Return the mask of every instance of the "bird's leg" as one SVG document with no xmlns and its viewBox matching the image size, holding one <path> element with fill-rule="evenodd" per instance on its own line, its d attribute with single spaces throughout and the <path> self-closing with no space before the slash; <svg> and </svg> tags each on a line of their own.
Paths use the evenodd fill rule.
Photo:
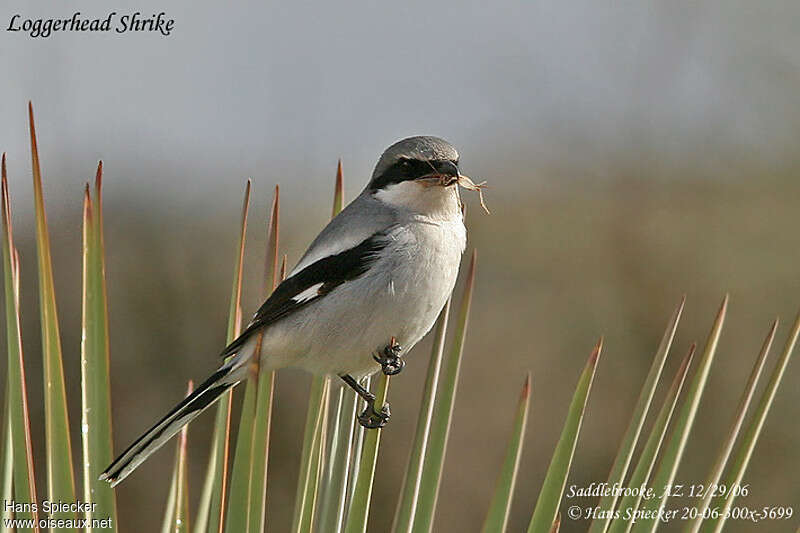
<svg viewBox="0 0 800 533">
<path fill-rule="evenodd" d="M 370 392 L 358 383 L 353 377 L 348 374 L 344 374 L 339 377 L 352 388 L 367 404 L 366 409 L 358 416 L 358 420 L 361 425 L 366 428 L 371 429 L 381 428 L 386 424 L 390 417 L 390 411 L 388 402 L 381 406 L 380 410 L 375 410 L 375 403 L 376 397 Z"/>
<path fill-rule="evenodd" d="M 373 354 L 373 358 L 382 366 L 382 372 L 386 375 L 395 375 L 401 372 L 405 365 L 405 361 L 401 358 L 402 348 L 399 344 L 396 343 L 396 339 L 392 337 L 390 342 L 383 350 L 382 354 Z"/>
</svg>

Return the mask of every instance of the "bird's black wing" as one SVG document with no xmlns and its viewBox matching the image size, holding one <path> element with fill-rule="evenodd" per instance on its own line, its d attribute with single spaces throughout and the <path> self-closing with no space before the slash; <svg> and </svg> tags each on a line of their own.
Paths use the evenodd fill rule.
<svg viewBox="0 0 800 533">
<path fill-rule="evenodd" d="M 256 332 L 262 328 L 323 297 L 340 285 L 364 274 L 376 260 L 379 252 L 386 247 L 389 241 L 385 232 L 377 232 L 354 247 L 318 260 L 304 268 L 282 282 L 259 309 L 243 333 L 226 347 L 221 356 L 226 357 L 235 353 Z"/>
</svg>

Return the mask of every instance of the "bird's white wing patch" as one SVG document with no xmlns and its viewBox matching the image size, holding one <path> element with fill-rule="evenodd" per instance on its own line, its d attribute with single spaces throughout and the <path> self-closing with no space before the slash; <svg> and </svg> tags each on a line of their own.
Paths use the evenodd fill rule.
<svg viewBox="0 0 800 533">
<path fill-rule="evenodd" d="M 323 283 L 318 283 L 301 292 L 295 296 L 290 299 L 297 303 L 303 303 L 318 296 L 319 294 L 319 290 L 323 285 Z"/>
</svg>

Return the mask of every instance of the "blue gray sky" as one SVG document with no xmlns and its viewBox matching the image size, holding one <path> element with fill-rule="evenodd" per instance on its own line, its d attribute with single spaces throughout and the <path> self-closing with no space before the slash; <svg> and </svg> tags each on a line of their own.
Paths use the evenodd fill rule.
<svg viewBox="0 0 800 533">
<path fill-rule="evenodd" d="M 24 102 L 34 100 L 49 186 L 65 194 L 87 178 L 96 159 L 102 158 L 121 191 L 138 191 L 159 183 L 164 195 L 218 195 L 228 184 L 251 176 L 260 182 L 306 187 L 329 179 L 337 157 L 343 157 L 354 188 L 364 183 L 380 151 L 399 137 L 421 133 L 439 134 L 459 146 L 466 169 L 489 179 L 501 192 L 518 179 L 547 180 L 549 173 L 592 177 L 612 172 L 609 161 L 638 150 L 657 162 L 690 161 L 695 168 L 708 166 L 710 176 L 723 176 L 740 158 L 768 168 L 791 159 L 800 125 L 800 38 L 795 25 L 800 8 L 793 2 L 453 2 L 278 2 L 143 1 L 130 8 L 97 0 L 80 3 L 82 17 L 163 12 L 175 21 L 174 34 L 55 34 L 44 40 L 4 31 L 14 13 L 26 18 L 68 18 L 77 9 L 58 2 L 5 1 L 0 9 L 0 66 L 2 73 L 0 147 L 9 153 L 13 179 L 28 179 L 12 169 L 28 165 Z"/>
</svg>

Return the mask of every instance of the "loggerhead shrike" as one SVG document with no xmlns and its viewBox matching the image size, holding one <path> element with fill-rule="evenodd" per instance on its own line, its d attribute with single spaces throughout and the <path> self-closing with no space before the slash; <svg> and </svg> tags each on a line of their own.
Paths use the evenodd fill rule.
<svg viewBox="0 0 800 533">
<path fill-rule="evenodd" d="M 368 408 L 357 419 L 366 428 L 381 428 L 390 417 L 388 404 L 375 408 L 375 396 L 361 386 L 358 380 L 379 370 L 391 375 L 400 372 L 405 364 L 400 355 L 409 350 L 430 330 L 454 287 L 467 238 L 458 190 L 459 182 L 475 185 L 459 172 L 457 150 L 446 141 L 432 136 L 416 136 L 395 143 L 381 155 L 366 189 L 321 231 L 289 275 L 265 301 L 242 334 L 220 354 L 228 359 L 221 367 L 126 450 L 99 477 L 115 486 L 182 428 L 229 389 L 248 377 L 251 358 L 257 357 L 259 332 L 263 332 L 259 365 L 267 371 L 287 367 L 300 368 L 317 375 L 336 374 L 365 400 Z"/>
</svg>

